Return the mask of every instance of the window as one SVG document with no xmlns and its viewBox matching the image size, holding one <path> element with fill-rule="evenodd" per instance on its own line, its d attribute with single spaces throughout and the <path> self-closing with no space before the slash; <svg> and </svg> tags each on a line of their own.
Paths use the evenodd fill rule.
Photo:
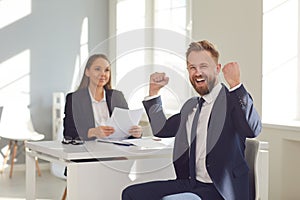
<svg viewBox="0 0 300 200">
<path fill-rule="evenodd" d="M 300 59 L 299 61 L 300 45 L 299 40 L 300 36 L 299 27 L 299 5 L 298 0 L 264 0 L 263 9 L 263 100 L 263 108 L 262 112 L 263 122 L 268 123 L 286 125 L 299 125 L 300 119 Z"/>
<path fill-rule="evenodd" d="M 190 30 L 188 30 L 190 17 L 189 16 L 189 6 L 186 0 L 166 0 L 162 1 L 156 0 L 152 1 L 142 0 L 116 0 L 110 8 L 115 10 L 114 15 L 110 17 L 111 21 L 110 25 L 117 28 L 110 27 L 111 33 L 116 35 L 111 37 L 116 39 L 109 42 L 116 45 L 110 45 L 110 57 L 114 59 L 112 64 L 115 78 L 115 83 L 116 89 L 122 90 L 131 108 L 142 107 L 142 100 L 148 93 L 148 89 L 149 75 L 156 71 L 164 71 L 170 77 L 170 81 L 167 87 L 163 88 L 161 92 L 163 100 L 163 102 L 167 102 L 166 107 L 169 113 L 177 112 L 183 102 L 191 95 L 191 91 L 186 71 L 186 67 L 184 54 L 189 42 L 189 38 Z"/>
</svg>

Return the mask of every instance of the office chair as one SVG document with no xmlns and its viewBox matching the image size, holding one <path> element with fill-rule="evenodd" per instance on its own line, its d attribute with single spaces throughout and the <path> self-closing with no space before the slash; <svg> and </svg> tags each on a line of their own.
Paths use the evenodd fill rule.
<svg viewBox="0 0 300 200">
<path fill-rule="evenodd" d="M 260 141 L 256 139 L 251 139 L 247 138 L 246 140 L 245 157 L 249 167 L 249 182 L 250 199 L 257 200 L 267 200 L 268 198 L 268 171 L 269 167 L 268 154 L 268 142 Z"/>
<path fill-rule="evenodd" d="M 268 142 L 259 141 L 256 139 L 250 139 L 246 138 L 245 158 L 249 167 L 249 182 L 250 200 L 268 200 L 268 167 L 269 169 L 268 162 Z M 162 200 L 201 200 L 201 198 L 194 194 L 189 192 L 185 192 L 187 193 L 182 193 L 178 194 L 170 195 L 163 197 Z"/>
<path fill-rule="evenodd" d="M 1 119 L 3 108 L 3 106 L 0 106 L 0 121 L 1 123 Z"/>
<path fill-rule="evenodd" d="M 14 109 L 10 109 L 10 107 L 6 108 L 6 107 L 2 108 L 2 116 L 0 130 L 0 138 L 4 138 L 4 139 L 8 140 L 8 147 L 4 156 L 3 164 L 1 170 L 0 168 L 0 173 L 3 173 L 5 167 L 9 158 L 10 158 L 11 162 L 9 178 L 12 178 L 13 169 L 14 165 L 14 161 L 18 152 L 19 142 L 23 143 L 21 145 L 25 147 L 25 141 L 38 141 L 44 139 L 44 135 L 36 132 L 33 127 L 31 119 L 30 112 L 28 108 L 15 108 L 14 104 Z M 39 177 L 41 174 L 38 164 L 37 159 L 36 162 L 37 169 Z"/>
</svg>

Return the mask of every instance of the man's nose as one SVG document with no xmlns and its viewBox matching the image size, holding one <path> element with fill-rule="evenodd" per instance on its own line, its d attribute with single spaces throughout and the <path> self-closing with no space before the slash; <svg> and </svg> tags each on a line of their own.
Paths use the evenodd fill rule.
<svg viewBox="0 0 300 200">
<path fill-rule="evenodd" d="M 203 71 L 203 68 L 200 66 L 196 66 L 196 72 L 194 73 L 201 75 L 202 75 Z"/>
</svg>

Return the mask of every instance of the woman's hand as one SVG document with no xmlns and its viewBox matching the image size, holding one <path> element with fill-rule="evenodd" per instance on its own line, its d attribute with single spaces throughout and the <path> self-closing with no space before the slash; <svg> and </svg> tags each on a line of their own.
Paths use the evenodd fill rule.
<svg viewBox="0 0 300 200">
<path fill-rule="evenodd" d="M 102 138 L 106 137 L 110 135 L 115 131 L 113 127 L 109 126 L 99 126 L 95 128 L 90 128 L 88 132 L 88 136 L 89 138 L 93 137 Z"/>
<path fill-rule="evenodd" d="M 142 135 L 142 127 L 137 125 L 138 126 L 132 126 L 130 130 L 129 131 L 130 135 L 136 138 L 140 138 Z"/>
</svg>

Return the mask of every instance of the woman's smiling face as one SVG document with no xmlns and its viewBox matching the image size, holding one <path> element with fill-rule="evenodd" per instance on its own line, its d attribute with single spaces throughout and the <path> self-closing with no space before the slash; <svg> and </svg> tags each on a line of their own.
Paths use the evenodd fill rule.
<svg viewBox="0 0 300 200">
<path fill-rule="evenodd" d="M 89 68 L 86 69 L 85 74 L 88 78 L 89 76 L 89 84 L 91 84 L 95 87 L 104 87 L 108 82 L 110 78 L 110 71 L 111 71 L 109 62 L 106 60 L 102 58 L 97 58 L 92 64 Z"/>
</svg>

